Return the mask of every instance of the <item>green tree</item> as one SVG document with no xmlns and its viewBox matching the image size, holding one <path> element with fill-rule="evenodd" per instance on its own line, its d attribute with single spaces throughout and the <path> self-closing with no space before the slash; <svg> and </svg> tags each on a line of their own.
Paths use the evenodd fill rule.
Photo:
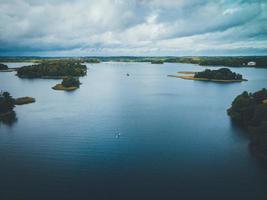
<svg viewBox="0 0 267 200">
<path fill-rule="evenodd" d="M 8 92 L 4 92 L 0 94 L 0 113 L 5 113 L 11 111 L 12 111 L 15 106 L 15 101 L 12 97 Z"/>
<path fill-rule="evenodd" d="M 69 76 L 65 78 L 64 78 L 61 84 L 65 87 L 79 87 L 80 83 L 79 79 L 77 78 L 71 77 L 73 76 Z"/>
</svg>

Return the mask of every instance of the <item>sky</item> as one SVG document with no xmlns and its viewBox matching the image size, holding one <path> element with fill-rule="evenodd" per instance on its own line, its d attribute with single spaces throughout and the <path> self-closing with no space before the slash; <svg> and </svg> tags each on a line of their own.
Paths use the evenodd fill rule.
<svg viewBox="0 0 267 200">
<path fill-rule="evenodd" d="M 0 0 L 0 55 L 5 56 L 199 56 L 204 55 L 208 56 L 217 55 L 267 55 L 267 0 Z"/>
</svg>

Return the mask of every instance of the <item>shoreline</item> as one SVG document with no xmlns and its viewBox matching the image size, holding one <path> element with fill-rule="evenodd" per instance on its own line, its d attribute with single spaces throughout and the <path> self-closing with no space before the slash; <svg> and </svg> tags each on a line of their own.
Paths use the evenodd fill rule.
<svg viewBox="0 0 267 200">
<path fill-rule="evenodd" d="M 15 111 L 12 110 L 10 111 L 9 111 L 5 113 L 0 113 L 0 118 L 3 117 L 7 116 L 13 113 Z"/>
<path fill-rule="evenodd" d="M 24 75 L 19 76 L 17 75 L 19 78 L 23 78 L 34 79 L 63 79 L 67 77 L 68 76 L 45 76 L 35 77 Z"/>
<path fill-rule="evenodd" d="M 248 81 L 247 79 L 237 80 L 223 80 L 215 79 L 199 78 L 194 78 L 194 76 L 182 76 L 172 75 L 168 75 L 168 77 L 172 77 L 179 78 L 187 80 L 191 80 L 202 81 L 219 82 L 228 83 L 239 82 Z"/>
<path fill-rule="evenodd" d="M 187 71 L 181 71 L 177 72 L 177 74 L 195 74 L 197 72 Z"/>
<path fill-rule="evenodd" d="M 15 105 L 21 105 L 28 104 L 36 102 L 35 98 L 26 96 L 27 97 L 20 97 L 15 99 Z"/>
</svg>

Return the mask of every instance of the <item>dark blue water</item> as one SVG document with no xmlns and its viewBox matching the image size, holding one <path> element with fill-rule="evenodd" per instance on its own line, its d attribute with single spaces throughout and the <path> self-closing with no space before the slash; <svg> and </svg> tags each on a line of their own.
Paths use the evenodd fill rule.
<svg viewBox="0 0 267 200">
<path fill-rule="evenodd" d="M 153 65 L 145 63 L 103 63 L 99 64 L 88 64 L 88 75 L 80 79 L 82 83 L 80 89 L 73 92 L 55 91 L 50 88 L 60 80 L 20 79 L 12 73 L 0 73 L 0 89 L 9 91 L 14 97 L 31 96 L 36 98 L 36 103 L 15 107 L 17 119 L 13 124 L 0 124 L 0 200 L 28 199 L 171 199 L 220 199 L 267 200 L 267 172 L 258 160 L 251 155 L 247 147 L 249 140 L 244 132 L 231 124 L 226 111 L 235 96 L 245 90 L 255 91 L 267 86 L 267 69 L 233 68 L 232 70 L 243 74 L 249 81 L 240 83 L 224 84 L 184 80 L 166 76 L 170 74 L 174 74 L 178 71 L 201 71 L 203 67 L 186 64 L 175 64 Z M 127 78 L 126 73 L 131 74 Z"/>
</svg>

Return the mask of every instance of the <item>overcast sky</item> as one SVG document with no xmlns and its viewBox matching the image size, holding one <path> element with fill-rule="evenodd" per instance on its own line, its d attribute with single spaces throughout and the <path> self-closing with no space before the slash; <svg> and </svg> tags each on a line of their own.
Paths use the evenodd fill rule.
<svg viewBox="0 0 267 200">
<path fill-rule="evenodd" d="M 19 0 L 0 0 L 0 55 L 28 55 L 51 56 L 99 56 L 130 55 L 141 56 L 149 55 L 158 56 L 175 55 L 179 56 L 188 55 L 267 55 L 267 0 L 261 0 L 144 0 Z"/>
</svg>

